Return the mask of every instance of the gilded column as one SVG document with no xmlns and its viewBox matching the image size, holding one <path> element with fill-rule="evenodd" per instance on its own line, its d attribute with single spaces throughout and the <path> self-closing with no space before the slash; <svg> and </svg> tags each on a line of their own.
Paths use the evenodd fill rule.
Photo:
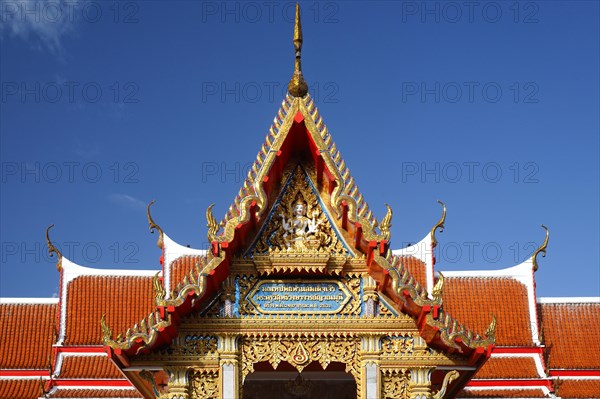
<svg viewBox="0 0 600 399">
<path fill-rule="evenodd" d="M 190 379 L 190 369 L 186 367 L 168 367 L 164 370 L 168 373 L 169 379 L 167 393 L 162 395 L 161 394 L 161 398 L 168 399 L 190 399 L 190 391 L 189 387 Z"/>
<path fill-rule="evenodd" d="M 363 300 L 365 303 L 365 317 L 375 317 L 377 314 L 377 312 L 379 297 L 377 290 L 376 282 L 371 276 L 367 275 L 363 277 L 363 290 L 364 288 Z"/>
<path fill-rule="evenodd" d="M 220 360 L 220 367 L 219 380 L 222 399 L 240 399 L 240 369 L 239 364 L 238 335 L 228 335 L 218 336 L 218 348 Z"/>
<path fill-rule="evenodd" d="M 365 335 L 361 337 L 361 391 L 358 398 L 367 399 L 381 399 L 381 379 L 380 366 L 381 344 L 381 340 L 379 335 Z"/>
<path fill-rule="evenodd" d="M 230 318 L 234 316 L 233 308 L 235 301 L 235 277 L 231 275 L 224 281 L 223 286 L 223 293 L 221 296 L 222 310 L 221 312 L 223 317 L 226 317 Z"/>
<path fill-rule="evenodd" d="M 432 395 L 431 388 L 431 374 L 434 368 L 428 367 L 414 367 L 410 369 L 409 396 L 410 399 L 430 399 Z"/>
</svg>

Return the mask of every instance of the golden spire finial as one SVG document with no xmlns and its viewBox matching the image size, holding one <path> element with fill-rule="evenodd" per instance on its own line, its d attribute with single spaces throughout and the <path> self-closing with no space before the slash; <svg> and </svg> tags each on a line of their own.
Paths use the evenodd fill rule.
<svg viewBox="0 0 600 399">
<path fill-rule="evenodd" d="M 303 39 L 302 38 L 302 31 L 300 15 L 300 7 L 297 2 L 296 7 L 294 34 L 293 42 L 295 50 L 295 69 L 292 77 L 288 85 L 288 92 L 295 97 L 302 97 L 306 95 L 308 91 L 308 86 L 304 79 L 301 69 L 301 51 Z"/>
</svg>

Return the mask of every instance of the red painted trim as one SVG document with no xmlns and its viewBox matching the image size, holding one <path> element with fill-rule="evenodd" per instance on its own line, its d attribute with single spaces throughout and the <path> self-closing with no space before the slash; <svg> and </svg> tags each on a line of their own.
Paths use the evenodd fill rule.
<svg viewBox="0 0 600 399">
<path fill-rule="evenodd" d="M 50 375 L 49 370 L 28 370 L 20 369 L 22 370 L 15 369 L 13 370 L 0 370 L 0 377 L 49 377 Z"/>
<path fill-rule="evenodd" d="M 542 355 L 544 348 L 540 347 L 495 347 L 492 353 L 495 354 L 537 354 Z"/>
<path fill-rule="evenodd" d="M 518 389 L 524 387 L 544 387 L 548 388 L 552 391 L 552 385 L 550 380 L 544 379 L 504 379 L 500 380 L 496 379 L 490 379 L 488 380 L 472 380 L 467 383 L 467 387 L 514 387 L 514 389 Z"/>
<path fill-rule="evenodd" d="M 129 387 L 133 386 L 128 380 L 106 379 L 58 379 L 53 381 L 53 385 L 59 387 L 80 387 L 91 386 L 95 387 L 99 386 L 122 387 Z"/>
<path fill-rule="evenodd" d="M 578 370 L 554 370 L 550 369 L 550 376 L 559 376 L 557 377 L 566 376 L 593 377 L 600 377 L 600 369 Z"/>
<path fill-rule="evenodd" d="M 304 117 L 300 111 L 298 111 L 294 117 L 294 121 L 298 123 L 300 123 L 304 121 Z"/>
</svg>

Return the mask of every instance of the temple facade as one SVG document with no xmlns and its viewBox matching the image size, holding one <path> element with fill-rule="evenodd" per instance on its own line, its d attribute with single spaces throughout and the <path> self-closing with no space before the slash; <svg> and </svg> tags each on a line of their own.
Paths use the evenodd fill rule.
<svg viewBox="0 0 600 399">
<path fill-rule="evenodd" d="M 285 97 L 248 176 L 224 218 L 217 222 L 210 205 L 206 211 L 208 250 L 192 249 L 174 242 L 152 217 L 150 203 L 147 214 L 150 229 L 157 234 L 161 269 L 147 271 L 94 269 L 70 262 L 52 243 L 49 227 L 46 233 L 49 251 L 56 255 L 60 282 L 59 299 L 0 299 L 0 399 L 58 398 L 265 399 L 317 398 L 322 399 L 567 398 L 600 398 L 600 301 L 596 298 L 536 298 L 535 281 L 539 254 L 545 254 L 549 236 L 546 227 L 544 243 L 525 262 L 505 270 L 435 272 L 437 236 L 445 225 L 446 207 L 440 201 L 440 218 L 417 244 L 397 250 L 390 246 L 392 208 L 379 220 L 371 212 L 311 98 L 301 70 L 302 33 L 298 6 L 294 32 L 295 68 Z"/>
</svg>

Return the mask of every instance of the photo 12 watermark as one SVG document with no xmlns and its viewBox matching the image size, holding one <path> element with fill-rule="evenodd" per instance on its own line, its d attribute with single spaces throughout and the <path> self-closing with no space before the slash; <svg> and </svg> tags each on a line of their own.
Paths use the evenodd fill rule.
<svg viewBox="0 0 600 399">
<path fill-rule="evenodd" d="M 201 103 L 233 103 L 237 104 L 242 103 L 279 103 L 282 99 L 286 97 L 288 90 L 288 83 L 277 82 L 273 81 L 253 81 L 245 82 L 235 81 L 231 82 L 227 81 L 204 81 L 201 85 Z M 319 103 L 336 103 L 340 102 L 340 88 L 337 82 L 332 81 L 320 82 L 316 81 L 309 84 L 309 92 L 314 100 Z"/>
<path fill-rule="evenodd" d="M 107 163 L 91 161 L 90 162 L 70 161 L 28 162 L 6 161 L 0 163 L 0 177 L 2 184 L 14 183 L 29 184 L 39 184 L 43 183 L 50 184 L 67 183 L 71 184 L 80 183 L 93 184 L 103 182 L 110 182 L 118 184 L 134 184 L 140 182 L 140 172 L 139 163 L 130 161 Z"/>
<path fill-rule="evenodd" d="M 0 21 L 4 24 L 11 25 L 28 23 L 45 24 L 45 25 L 75 23 L 79 22 L 95 24 L 105 21 L 113 23 L 132 24 L 140 23 L 140 1 L 105 1 L 55 0 L 35 1 L 3 0 L 0 4 Z"/>
<path fill-rule="evenodd" d="M 540 102 L 540 88 L 537 82 L 533 81 L 520 82 L 516 81 L 505 83 L 494 81 L 452 81 L 448 82 L 434 81 L 404 81 L 401 85 L 401 98 L 403 103 L 419 102 L 432 104 L 447 103 L 453 104 L 460 103 L 484 103 L 493 104 L 503 102 L 510 102 L 518 104 L 536 104 Z"/>
<path fill-rule="evenodd" d="M 275 23 L 280 22 L 293 23 L 295 16 L 295 12 L 296 2 L 286 1 L 287 2 L 275 1 L 201 1 L 201 21 L 204 23 L 210 22 L 231 23 Z M 303 21 L 317 24 L 321 23 L 328 24 L 338 23 L 340 20 L 340 6 L 338 2 L 330 1 L 314 1 L 302 3 L 302 15 Z"/>
<path fill-rule="evenodd" d="M 47 104 L 66 103 L 71 104 L 82 103 L 93 104 L 103 102 L 108 102 L 120 104 L 134 104 L 140 102 L 140 86 L 135 81 L 127 81 L 123 82 L 117 81 L 106 83 L 94 81 L 65 81 L 61 82 L 55 81 L 46 82 L 38 81 L 29 82 L 25 81 L 5 81 L 1 82 L 0 97 L 2 103 L 41 104 Z"/>
<path fill-rule="evenodd" d="M 512 265 L 521 263 L 530 257 L 540 245 L 532 241 L 503 243 L 491 241 L 465 241 L 461 242 L 451 241 L 446 242 L 439 242 L 434 251 L 436 263 L 449 264 L 478 264 L 483 262 L 488 263 L 497 263 L 501 262 L 508 265 Z M 425 254 L 431 255 L 432 251 L 429 243 L 424 243 L 414 244 L 406 242 L 401 244 L 405 248 L 403 255 L 417 256 Z"/>
<path fill-rule="evenodd" d="M 401 23 L 419 22 L 417 23 L 453 24 L 465 23 L 470 24 L 481 23 L 496 24 L 504 21 L 508 21 L 514 24 L 536 24 L 540 22 L 540 3 L 531 1 L 401 1 Z"/>
<path fill-rule="evenodd" d="M 201 179 L 202 183 L 213 182 L 225 183 L 230 182 L 241 183 L 246 179 L 254 163 L 250 162 L 241 163 L 243 162 L 205 161 L 201 163 Z"/>
<path fill-rule="evenodd" d="M 131 241 L 121 242 L 117 241 L 109 243 L 102 243 L 91 241 L 86 242 L 76 241 L 66 241 L 58 243 L 53 242 L 53 245 L 68 259 L 74 262 L 79 262 L 85 264 L 96 264 L 102 262 L 111 262 L 115 263 L 136 264 L 140 262 L 138 255 L 140 251 L 139 245 L 135 242 Z M 34 241 L 35 242 L 17 241 L 3 241 L 0 246 L 1 248 L 1 260 L 3 264 L 10 263 L 36 264 L 41 263 L 56 262 L 56 257 L 48 252 L 48 248 L 46 242 Z"/>
<path fill-rule="evenodd" d="M 492 161 L 460 161 L 438 162 L 416 162 L 406 161 L 401 163 L 401 171 L 400 175 L 402 183 L 416 182 L 423 183 L 447 183 L 451 184 L 464 183 L 472 184 L 477 183 L 483 183 L 494 184 L 503 181 L 518 184 L 536 184 L 540 182 L 540 168 L 538 163 L 532 161 L 504 163 Z"/>
</svg>

